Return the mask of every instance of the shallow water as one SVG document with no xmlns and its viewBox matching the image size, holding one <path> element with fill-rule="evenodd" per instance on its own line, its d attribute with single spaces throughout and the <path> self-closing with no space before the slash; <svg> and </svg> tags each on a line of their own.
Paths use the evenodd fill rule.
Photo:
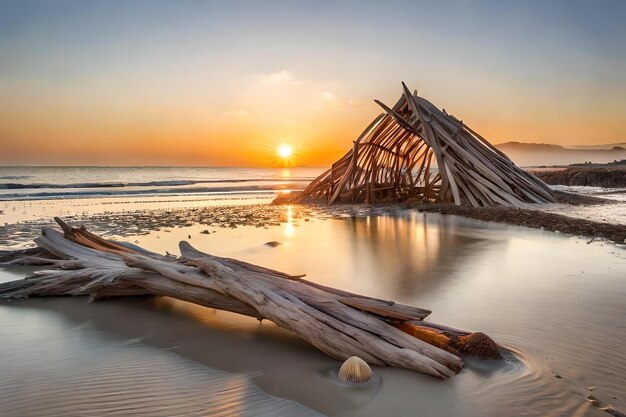
<svg viewBox="0 0 626 417">
<path fill-rule="evenodd" d="M 302 220 L 289 215 L 287 206 L 286 221 L 279 226 L 264 228 L 214 229 L 216 233 L 200 234 L 206 227 L 169 228 L 136 238 L 139 244 L 151 250 L 173 252 L 179 240 L 186 239 L 203 251 L 234 257 L 294 273 L 306 273 L 308 280 L 434 310 L 428 320 L 460 328 L 484 332 L 516 352 L 500 364 L 471 360 L 461 374 L 445 381 L 396 369 L 376 368 L 381 384 L 361 392 L 338 386 L 328 372 L 339 364 L 272 325 L 167 299 L 156 300 L 102 302 L 90 305 L 79 299 L 17 301 L 0 305 L 0 348 L 7 363 L 21 364 L 12 373 L 0 373 L 0 386 L 14 385 L 20 389 L 0 398 L 0 410 L 9 410 L 10 398 L 32 389 L 29 378 L 15 381 L 21 372 L 34 378 L 46 371 L 42 364 L 49 345 L 88 336 L 104 355 L 120 348 L 121 341 L 136 341 L 129 349 L 148 349 L 146 355 L 163 352 L 210 367 L 233 372 L 260 372 L 253 381 L 270 394 L 295 400 L 326 414 L 346 416 L 412 415 L 463 416 L 521 415 L 536 416 L 607 416 L 585 399 L 590 393 L 623 411 L 626 407 L 626 279 L 626 252 L 623 247 L 535 230 L 404 210 L 391 215 Z M 74 343 L 66 358 L 81 358 L 94 347 Z M 50 393 L 57 384 L 42 379 L 36 389 Z M 59 372 L 58 379 L 70 385 L 77 374 Z M 185 379 L 174 379 L 167 388 L 176 394 Z M 120 384 L 131 393 L 138 389 L 132 378 Z M 187 373 L 183 362 L 165 371 Z M 143 396 L 130 395 L 125 404 L 130 407 Z M 275 249 L 262 245 L 270 240 L 281 242 Z M 124 363 L 125 368 L 140 367 L 141 361 Z M 99 374 L 81 376 L 96 382 Z M 56 361 L 60 371 L 70 364 Z M 25 366 L 36 362 L 37 368 Z"/>
<path fill-rule="evenodd" d="M 581 205 L 577 206 L 562 204 L 556 204 L 544 205 L 541 209 L 545 211 L 598 222 L 626 225 L 626 188 L 609 188 L 582 186 L 552 186 L 555 190 L 601 198 L 608 200 L 613 203 L 597 205 Z"/>
<path fill-rule="evenodd" d="M 137 339 L 113 340 L 95 329 L 85 320 L 75 324 L 62 319 L 54 311 L 29 308 L 12 308 L 6 305 L 0 305 L 3 360 L 0 364 L 0 416 L 171 416 L 176 415 L 195 416 L 218 415 L 259 416 L 293 416 L 313 417 L 321 414 L 296 403 L 267 395 L 254 385 L 250 375 L 217 371 L 183 358 L 166 350 L 147 347 Z"/>
</svg>

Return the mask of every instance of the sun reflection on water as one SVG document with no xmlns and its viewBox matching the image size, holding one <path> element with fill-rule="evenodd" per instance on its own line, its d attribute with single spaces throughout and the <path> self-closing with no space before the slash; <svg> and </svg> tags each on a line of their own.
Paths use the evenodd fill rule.
<svg viewBox="0 0 626 417">
<path fill-rule="evenodd" d="M 293 207 L 289 204 L 286 209 L 286 222 L 283 229 L 284 235 L 288 238 L 294 237 L 293 236 L 295 232 L 294 221 Z"/>
</svg>

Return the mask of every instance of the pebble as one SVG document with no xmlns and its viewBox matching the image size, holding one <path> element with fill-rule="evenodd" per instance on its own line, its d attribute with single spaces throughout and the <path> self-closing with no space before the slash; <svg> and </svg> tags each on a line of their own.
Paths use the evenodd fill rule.
<svg viewBox="0 0 626 417">
<path fill-rule="evenodd" d="M 122 239 L 158 232 L 171 233 L 169 229 L 199 225 L 226 228 L 235 228 L 241 226 L 249 226 L 267 229 L 288 222 L 297 227 L 297 220 L 310 221 L 309 217 L 324 220 L 335 218 L 345 220 L 351 218 L 392 214 L 403 208 L 399 206 L 370 207 L 365 209 L 360 206 L 337 206 L 325 207 L 292 205 L 289 214 L 287 206 L 260 204 L 259 205 L 217 206 L 198 208 L 127 210 L 112 212 L 68 214 L 61 216 L 71 224 L 84 224 L 94 233 Z M 0 246 L 7 249 L 26 244 L 32 244 L 32 240 L 38 236 L 42 226 L 59 228 L 51 217 L 12 223 L 4 222 L 4 226 L 0 226 Z M 206 234 L 217 232 L 208 231 L 199 233 Z"/>
</svg>

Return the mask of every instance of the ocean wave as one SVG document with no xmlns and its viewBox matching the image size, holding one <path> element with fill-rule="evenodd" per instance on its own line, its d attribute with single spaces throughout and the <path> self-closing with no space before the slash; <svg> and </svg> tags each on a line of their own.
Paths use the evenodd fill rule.
<svg viewBox="0 0 626 417">
<path fill-rule="evenodd" d="M 85 188 L 115 188 L 138 187 L 169 187 L 202 184 L 246 183 L 247 182 L 270 182 L 285 183 L 309 181 L 313 178 L 298 177 L 294 178 L 290 178 L 240 179 L 195 180 L 170 180 L 158 181 L 136 182 L 97 182 L 75 183 L 58 184 L 54 183 L 0 183 L 0 189 L 10 190 L 25 189 L 71 189 L 76 188 L 80 189 Z M 0 177 L 0 179 L 7 179 L 10 177 Z"/>
<path fill-rule="evenodd" d="M 32 178 L 32 176 L 24 175 L 9 175 L 5 176 L 0 176 L 0 180 L 12 180 L 25 179 Z"/>
<path fill-rule="evenodd" d="M 4 194 L 0 194 L 0 201 L 19 200 L 67 199 L 74 198 L 95 198 L 125 196 L 185 195 L 201 194 L 208 195 L 231 194 L 257 194 L 264 193 L 269 194 L 278 192 L 286 189 L 284 184 L 268 185 L 217 187 L 169 188 L 156 188 L 137 190 L 105 190 L 107 189 L 84 191 L 79 191 L 37 192 L 25 194 L 8 193 Z M 289 187 L 288 190 L 300 190 L 304 187 Z"/>
</svg>

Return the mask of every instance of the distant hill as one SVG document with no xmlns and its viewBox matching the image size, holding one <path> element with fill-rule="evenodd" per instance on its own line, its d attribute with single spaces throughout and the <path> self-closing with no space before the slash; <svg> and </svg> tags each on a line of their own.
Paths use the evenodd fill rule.
<svg viewBox="0 0 626 417">
<path fill-rule="evenodd" d="M 620 147 L 626 149 L 626 142 L 622 142 L 624 143 L 603 144 L 599 145 L 567 145 L 566 148 L 573 149 L 593 149 L 597 150 L 602 149 L 611 149 L 616 147 Z"/>
<path fill-rule="evenodd" d="M 626 144 L 568 147 L 558 145 L 535 143 L 506 142 L 495 146 L 510 157 L 518 166 L 535 166 L 566 165 L 582 163 L 589 161 L 593 163 L 607 163 L 619 160 L 626 159 Z"/>
</svg>

